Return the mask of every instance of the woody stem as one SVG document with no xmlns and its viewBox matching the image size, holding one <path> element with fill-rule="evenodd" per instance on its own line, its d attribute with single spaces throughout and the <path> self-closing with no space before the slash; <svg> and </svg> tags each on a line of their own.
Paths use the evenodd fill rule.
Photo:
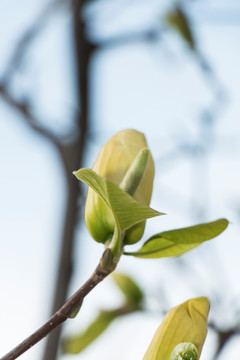
<svg viewBox="0 0 240 360">
<path fill-rule="evenodd" d="M 13 360 L 17 358 L 50 333 L 52 330 L 71 317 L 71 315 L 82 302 L 83 300 L 90 291 L 105 278 L 114 270 L 105 270 L 99 264 L 91 276 L 82 286 L 53 316 L 43 325 L 36 331 L 27 338 L 8 353 L 1 358 L 0 360 Z"/>
</svg>

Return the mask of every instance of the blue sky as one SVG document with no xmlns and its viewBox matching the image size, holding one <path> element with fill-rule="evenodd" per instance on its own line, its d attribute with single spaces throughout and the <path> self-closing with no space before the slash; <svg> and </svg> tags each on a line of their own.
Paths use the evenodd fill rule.
<svg viewBox="0 0 240 360">
<path fill-rule="evenodd" d="M 207 108 L 213 99 L 213 95 L 203 77 L 195 60 L 175 34 L 171 33 L 164 34 L 162 42 L 153 46 L 137 43 L 110 49 L 98 54 L 93 61 L 92 104 L 92 122 L 96 136 L 91 142 L 85 166 L 91 167 L 101 146 L 117 131 L 124 128 L 135 128 L 145 133 L 156 164 L 156 176 L 153 195 L 152 207 L 168 213 L 166 217 L 150 222 L 146 230 L 146 236 L 165 229 L 190 225 L 201 220 L 208 221 L 221 217 L 228 217 L 232 223 L 225 235 L 183 257 L 195 270 L 196 279 L 187 280 L 181 283 L 183 272 L 177 274 L 174 260 L 151 261 L 123 259 L 119 269 L 130 273 L 145 286 L 149 287 L 149 307 L 162 308 L 155 300 L 161 296 L 160 283 L 164 284 L 169 306 L 173 306 L 191 296 L 218 294 L 221 298 L 221 306 L 213 308 L 213 314 L 229 309 L 233 297 L 239 297 L 239 213 L 240 195 L 239 94 L 240 74 L 238 70 L 240 57 L 239 37 L 240 29 L 235 19 L 240 10 L 236 2 L 228 3 L 233 17 L 223 16 L 226 2 L 209 1 L 209 5 L 199 1 L 191 5 L 190 12 L 196 23 L 196 30 L 201 50 L 212 65 L 226 95 L 206 148 L 206 155 L 197 159 L 180 147 L 201 142 L 200 114 L 203 108 Z M 63 175 L 57 155 L 50 144 L 30 130 L 22 120 L 0 98 L 0 162 L 1 166 L 0 209 L 0 260 L 1 314 L 0 336 L 1 340 L 1 354 L 6 352 L 34 330 L 46 319 L 49 313 L 49 298 L 52 292 L 55 275 L 65 196 L 65 187 Z M 67 9 L 58 11 L 44 32 L 39 35 L 35 46 L 28 54 L 25 61 L 27 71 L 23 68 L 23 75 L 19 72 L 15 79 L 14 90 L 17 94 L 20 89 L 33 94 L 35 110 L 42 120 L 56 119 L 51 126 L 55 129 L 67 126 L 67 120 L 73 111 L 75 102 L 73 88 L 74 84 L 69 39 L 69 17 Z M 118 347 L 113 359 L 140 359 L 161 319 L 154 313 L 131 316 L 128 320 L 113 324 L 112 329 L 81 355 L 81 360 L 101 358 L 112 359 L 111 349 Z M 20 3 L 13 0 L 0 4 L 0 23 L 5 35 L 0 40 L 0 73 L 4 70 L 17 38 L 37 14 L 41 2 L 26 0 Z M 77 289 L 94 268 L 102 252 L 102 247 L 92 241 L 85 228 L 78 230 L 80 241 L 75 244 L 76 269 L 69 293 Z M 66 331 L 78 330 L 92 318 L 99 307 L 111 306 L 120 301 L 117 290 L 112 292 L 113 286 L 110 279 L 89 296 L 79 317 L 67 324 Z M 104 36 L 116 32 L 124 23 L 128 24 L 138 1 L 134 1 L 129 11 L 120 11 L 117 19 L 104 26 L 100 20 L 109 17 L 114 12 L 114 8 L 98 14 L 98 36 Z M 143 4 L 136 9 L 139 21 L 135 20 L 131 25 L 133 29 L 146 25 L 153 19 L 158 5 L 161 13 L 166 7 L 166 2 L 152 1 L 147 11 Z M 22 360 L 40 359 L 42 343 L 22 356 Z M 208 351 L 214 338 L 211 333 L 201 359 L 209 360 Z M 119 347 L 117 343 L 124 333 L 125 347 Z M 237 360 L 238 353 L 233 350 L 230 356 L 232 360 Z M 135 339 L 131 335 L 140 327 L 141 331 Z"/>
</svg>

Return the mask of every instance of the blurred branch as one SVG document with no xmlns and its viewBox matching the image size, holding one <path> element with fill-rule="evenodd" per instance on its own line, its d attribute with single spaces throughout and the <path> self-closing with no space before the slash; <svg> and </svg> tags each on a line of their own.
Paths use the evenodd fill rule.
<svg viewBox="0 0 240 360">
<path fill-rule="evenodd" d="M 217 335 L 218 341 L 214 356 L 214 360 L 218 360 L 222 354 L 222 352 L 224 349 L 226 345 L 232 337 L 240 333 L 240 330 L 239 325 L 236 326 L 227 330 L 223 330 L 219 328 L 213 323 L 211 322 L 209 325 L 210 328 L 214 330 Z"/>
<path fill-rule="evenodd" d="M 100 41 L 96 42 L 95 47 L 98 50 L 108 50 L 108 48 L 116 47 L 134 43 L 135 42 L 149 42 L 147 43 L 155 42 L 159 41 L 161 38 L 161 30 L 159 29 L 153 29 L 155 28 L 141 32 L 141 31 L 134 33 L 118 35 L 119 36 L 110 37 Z"/>
<path fill-rule="evenodd" d="M 61 147 L 60 142 L 60 140 L 52 132 L 48 130 L 39 123 L 35 116 L 31 111 L 31 107 L 29 103 L 25 102 L 21 102 L 15 99 L 14 98 L 7 89 L 7 85 L 3 83 L 0 82 L 0 94 L 7 104 L 12 107 L 12 109 L 20 114 L 23 118 L 26 123 L 35 131 L 41 135 L 42 135 L 52 142 L 58 149 L 59 151 Z"/>
<path fill-rule="evenodd" d="M 82 166 L 87 133 L 88 129 L 89 111 L 89 74 L 90 60 L 93 49 L 88 41 L 86 36 L 85 25 L 82 15 L 82 11 L 85 1 L 73 0 L 71 9 L 72 13 L 72 33 L 74 52 L 76 79 L 76 89 L 78 108 L 76 115 L 76 121 L 77 127 L 80 131 L 79 136 L 77 140 L 65 155 L 68 155 L 64 162 L 66 176 L 68 183 L 68 197 L 64 229 L 62 239 L 62 245 L 58 269 L 58 275 L 55 288 L 55 293 L 52 308 L 53 313 L 65 302 L 72 270 L 72 253 L 74 237 L 74 233 L 78 219 L 78 213 L 79 185 L 72 176 L 72 171 L 77 169 Z M 52 360 L 56 359 L 61 332 L 61 328 L 59 327 L 52 332 L 48 338 L 43 356 L 43 360 Z"/>
<path fill-rule="evenodd" d="M 31 110 L 31 102 L 18 101 L 13 96 L 8 89 L 15 71 L 19 65 L 28 48 L 40 31 L 44 28 L 46 23 L 59 1 L 53 1 L 42 11 L 35 22 L 23 35 L 17 44 L 0 83 L 0 94 L 5 102 L 12 107 L 12 109 L 20 114 L 24 120 L 32 129 L 46 138 L 58 149 L 63 168 L 66 176 L 67 194 L 66 208 L 65 212 L 61 243 L 61 249 L 54 298 L 51 313 L 55 313 L 65 302 L 67 297 L 68 287 L 72 271 L 72 252 L 74 240 L 75 229 L 78 222 L 79 204 L 79 198 L 81 194 L 81 189 L 78 183 L 72 175 L 72 171 L 77 169 L 81 166 L 84 155 L 88 127 L 89 101 L 89 83 L 88 78 L 89 70 L 90 48 L 85 37 L 84 23 L 80 19 L 80 12 L 84 2 L 74 1 L 72 6 L 73 20 L 73 35 L 75 52 L 77 81 L 77 111 L 75 117 L 75 122 L 77 129 L 71 142 L 65 143 L 64 138 L 59 138 L 45 127 L 41 125 Z M 44 359 L 55 359 L 57 352 L 60 334 L 60 328 L 59 328 L 51 334 L 46 345 Z"/>
<path fill-rule="evenodd" d="M 14 49 L 13 53 L 6 69 L 4 72 L 3 81 L 1 82 L 5 83 L 9 83 L 14 72 L 19 66 L 29 46 L 36 37 L 41 30 L 44 29 L 45 25 L 49 18 L 52 13 L 59 4 L 59 0 L 53 0 L 44 7 L 38 16 L 36 20 L 34 20 L 32 25 L 24 32 L 22 36 L 18 41 Z"/>
</svg>

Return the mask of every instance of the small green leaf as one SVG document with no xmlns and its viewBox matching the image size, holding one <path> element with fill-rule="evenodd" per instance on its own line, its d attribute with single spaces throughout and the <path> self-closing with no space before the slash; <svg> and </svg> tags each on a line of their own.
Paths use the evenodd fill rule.
<svg viewBox="0 0 240 360">
<path fill-rule="evenodd" d="M 177 243 L 186 244 L 202 243 L 203 242 L 211 239 L 217 236 L 223 232 L 227 227 L 229 223 L 227 219 L 219 219 L 212 222 L 204 223 L 184 228 L 176 229 L 168 231 L 162 232 L 151 237 L 149 240 L 160 238 L 162 237 Z"/>
<path fill-rule="evenodd" d="M 102 334 L 110 324 L 117 316 L 116 312 L 106 311 L 102 311 L 98 316 L 89 326 L 85 331 L 77 335 L 65 338 L 62 344 L 62 349 L 63 353 L 77 354 L 84 350 L 84 349 Z"/>
<path fill-rule="evenodd" d="M 126 230 L 132 227 L 132 226 L 149 218 L 155 217 L 164 214 L 154 210 L 143 204 L 138 202 L 132 197 L 122 190 L 116 185 L 104 178 L 98 175 L 93 171 L 89 169 L 81 169 L 73 173 L 77 178 L 82 181 L 88 185 L 101 197 L 108 207 L 112 210 L 116 223 L 118 223 L 120 231 Z"/>
<path fill-rule="evenodd" d="M 81 300 L 81 303 L 75 308 L 74 309 L 70 315 L 69 314 L 69 318 L 75 318 L 77 315 L 81 308 L 83 300 L 82 302 Z"/>
<path fill-rule="evenodd" d="M 94 341 L 106 330 L 113 320 L 117 318 L 125 315 L 130 314 L 138 310 L 140 308 L 132 305 L 136 305 L 132 303 L 128 303 L 116 309 L 107 311 L 102 310 L 95 319 L 84 331 L 79 334 L 67 337 L 63 340 L 62 345 L 62 353 L 77 354 L 81 352 Z"/>
<path fill-rule="evenodd" d="M 143 299 L 143 293 L 142 291 L 133 279 L 128 276 L 124 274 L 117 273 L 113 273 L 112 277 L 117 285 L 126 297 L 127 301 L 137 306 L 138 307 Z"/>
<path fill-rule="evenodd" d="M 167 12 L 165 16 L 165 20 L 167 23 L 169 25 L 178 32 L 178 33 L 193 51 L 194 50 L 196 49 L 196 45 L 192 30 L 191 25 L 188 18 L 183 9 L 180 5 L 175 5 L 175 8 L 171 11 Z"/>
<path fill-rule="evenodd" d="M 211 239 L 217 236 L 223 232 L 227 227 L 229 222 L 225 219 L 220 219 L 215 221 L 207 223 L 199 224 L 194 226 L 173 230 L 163 232 L 157 234 L 153 236 L 147 241 L 143 244 L 142 248 L 135 252 L 125 252 L 124 255 L 131 255 L 136 257 L 147 258 L 156 258 L 178 256 L 198 246 L 203 242 Z"/>
<path fill-rule="evenodd" d="M 154 239 L 144 244 L 141 249 L 136 252 L 124 252 L 124 255 L 129 255 L 137 257 L 146 258 L 157 258 L 172 257 L 179 256 L 187 252 L 188 251 L 193 249 L 201 244 L 202 243 L 188 244 L 177 244 L 173 242 L 163 238 L 159 239 Z"/>
</svg>

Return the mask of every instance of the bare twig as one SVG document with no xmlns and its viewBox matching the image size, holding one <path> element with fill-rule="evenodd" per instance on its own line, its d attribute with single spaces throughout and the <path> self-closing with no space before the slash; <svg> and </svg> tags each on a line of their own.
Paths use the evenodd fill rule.
<svg viewBox="0 0 240 360">
<path fill-rule="evenodd" d="M 7 354 L 0 359 L 1 360 L 13 360 L 17 358 L 46 336 L 48 334 L 55 328 L 62 323 L 72 316 L 72 315 L 76 310 L 81 305 L 83 300 L 90 291 L 105 278 L 110 274 L 111 270 L 105 270 L 98 265 L 93 274 L 75 294 L 56 312 L 46 323 Z"/>
<path fill-rule="evenodd" d="M 37 18 L 29 27 L 23 34 L 18 41 L 15 47 L 12 55 L 7 67 L 4 72 L 4 83 L 10 82 L 10 80 L 14 72 L 18 67 L 21 62 L 23 57 L 25 54 L 28 47 L 42 29 L 44 29 L 44 26 L 49 19 L 49 17 L 55 9 L 58 4 L 59 6 L 59 1 L 53 0 L 46 5 L 41 11 Z"/>
<path fill-rule="evenodd" d="M 60 143 L 60 139 L 53 133 L 46 128 L 42 126 L 31 111 L 30 108 L 31 108 L 28 103 L 18 101 L 18 100 L 14 99 L 14 98 L 7 89 L 7 85 L 3 84 L 5 83 L 0 83 L 0 94 L 7 104 L 9 105 L 22 116 L 25 122 L 34 130 L 41 135 L 42 135 L 52 142 L 60 151 L 61 146 Z"/>
<path fill-rule="evenodd" d="M 89 54 L 83 48 L 86 41 L 84 32 L 81 30 L 81 26 L 79 13 L 80 9 L 75 5 L 74 12 L 78 10 L 78 14 L 74 14 L 73 19 L 74 28 L 73 35 L 76 51 L 77 94 L 78 110 L 81 106 L 81 112 L 77 110 L 75 122 L 77 130 L 71 142 L 66 143 L 62 140 L 66 137 L 60 138 L 41 124 L 31 110 L 31 101 L 20 101 L 15 99 L 8 89 L 15 70 L 19 65 L 29 46 L 44 26 L 48 17 L 55 6 L 58 2 L 54 1 L 42 11 L 34 24 L 27 29 L 26 33 L 22 36 L 17 44 L 0 83 L 0 94 L 6 103 L 15 111 L 22 116 L 22 119 L 35 131 L 49 140 L 58 150 L 66 178 L 67 198 L 61 242 L 61 247 L 53 302 L 51 314 L 56 312 L 65 302 L 67 297 L 68 287 L 72 271 L 72 252 L 75 235 L 74 234 L 76 226 L 79 221 L 78 217 L 79 211 L 79 198 L 81 194 L 81 189 L 79 184 L 73 176 L 72 171 L 77 169 L 81 166 L 84 154 L 87 135 L 88 113 L 88 74 Z M 54 360 L 56 357 L 60 334 L 60 327 L 52 332 L 47 342 L 44 357 L 45 360 L 49 359 Z M 76 4 L 81 3 L 77 0 Z"/>
</svg>

